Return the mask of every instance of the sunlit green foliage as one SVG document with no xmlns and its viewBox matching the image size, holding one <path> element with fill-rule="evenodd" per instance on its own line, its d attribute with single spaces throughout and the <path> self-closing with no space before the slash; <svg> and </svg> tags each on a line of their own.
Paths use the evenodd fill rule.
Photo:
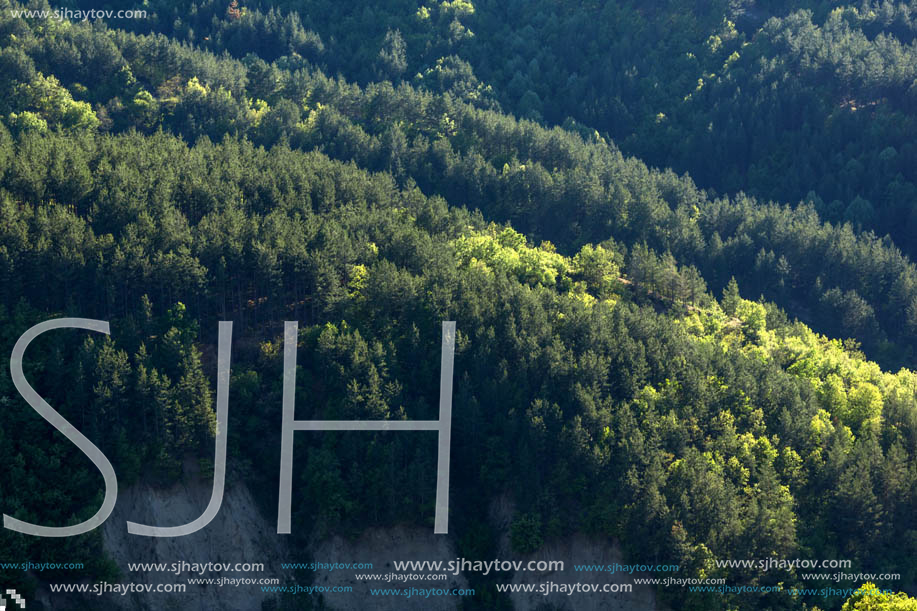
<svg viewBox="0 0 917 611">
<path fill-rule="evenodd" d="M 216 322 L 234 321 L 230 446 L 231 476 L 246 480 L 269 507 L 276 487 L 284 319 L 301 323 L 297 403 L 302 418 L 437 418 L 440 320 L 457 320 L 452 487 L 456 540 L 492 552 L 500 535 L 487 529 L 491 502 L 509 498 L 515 509 L 506 532 L 515 551 L 526 554 L 574 530 L 618 540 L 629 558 L 681 564 L 683 576 L 761 582 L 753 572 L 715 567 L 718 558 L 844 557 L 872 572 L 895 571 L 912 584 L 917 541 L 912 514 L 917 498 L 917 379 L 910 369 L 917 344 L 917 269 L 891 241 L 860 232 L 874 227 L 909 236 L 914 153 L 910 115 L 914 26 L 904 6 L 803 11 L 784 2 L 659 6 L 626 2 L 509 4 L 485 0 L 383 5 L 313 2 L 308 7 L 250 1 L 238 9 L 208 0 L 189 8 L 150 0 L 150 18 L 123 25 L 135 33 L 89 24 L 0 18 L 0 338 L 5 350 L 32 323 L 62 314 L 111 320 L 111 339 L 74 334 L 36 343 L 26 373 L 43 395 L 103 449 L 125 485 L 143 479 L 166 484 L 182 477 L 186 460 L 211 453 Z M 297 438 L 295 542 L 392 523 L 427 524 L 432 514 L 436 451 L 430 436 L 333 433 Z M 78 520 L 97 505 L 98 477 L 18 399 L 5 372 L 0 378 L 0 461 L 9 466 L 0 482 L 5 513 L 56 523 Z M 99 539 L 36 544 L 0 531 L 0 546 L 16 556 L 84 560 L 98 577 L 107 571 Z M 794 608 L 798 601 L 774 595 L 712 596 L 671 589 L 657 593 L 672 609 Z M 660 165 L 691 170 L 698 182 L 624 156 L 617 147 Z M 734 192 L 740 190 L 805 204 L 793 208 Z M 809 588 L 792 570 L 773 578 Z M 3 574 L 3 584 L 18 585 L 31 576 Z M 468 608 L 497 605 L 482 594 Z"/>
<path fill-rule="evenodd" d="M 902 592 L 895 594 L 887 594 L 883 592 L 873 583 L 867 582 L 861 586 L 848 601 L 843 604 L 842 611 L 917 611 L 917 600 Z"/>
</svg>

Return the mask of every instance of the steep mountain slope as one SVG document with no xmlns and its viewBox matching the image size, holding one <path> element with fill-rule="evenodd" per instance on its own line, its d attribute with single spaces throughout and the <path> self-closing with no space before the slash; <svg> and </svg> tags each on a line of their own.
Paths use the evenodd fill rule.
<svg viewBox="0 0 917 611">
<path fill-rule="evenodd" d="M 242 60 L 214 55 L 161 35 L 139 35 L 95 25 L 0 16 L 0 347 L 6 350 L 35 322 L 64 314 L 112 321 L 110 339 L 71 331 L 40 338 L 30 350 L 25 370 L 34 387 L 110 456 L 123 485 L 169 487 L 189 475 L 187 460 L 212 457 L 216 322 L 235 321 L 229 434 L 230 480 L 247 484 L 267 517 L 275 511 L 281 418 L 282 322 L 299 320 L 298 416 L 331 419 L 435 419 L 438 402 L 438 324 L 457 320 L 451 526 L 458 555 L 491 558 L 501 540 L 487 513 L 490 500 L 510 495 L 516 506 L 509 529 L 512 551 L 522 556 L 580 533 L 620 542 L 625 557 L 679 564 L 685 577 L 724 577 L 731 583 L 801 585 L 800 573 L 718 567 L 717 560 L 772 557 L 849 558 L 866 572 L 899 572 L 902 587 L 912 587 L 917 539 L 910 513 L 917 496 L 917 375 L 906 369 L 917 341 L 917 269 L 890 241 L 822 222 L 816 205 L 788 207 L 745 197 L 715 197 L 670 171 L 653 171 L 580 123 L 552 129 L 500 113 L 502 91 L 466 80 L 464 93 L 381 81 L 363 86 L 330 77 L 303 58 L 324 48 L 291 18 L 277 49 L 233 49 L 231 35 L 261 18 L 222 13 L 211 34 Z M 437 452 L 432 438 L 380 432 L 297 435 L 292 547 L 406 523 L 430 528 Z M 75 523 L 96 511 L 101 483 L 90 463 L 18 399 L 5 369 L 0 377 L 0 459 L 11 466 L 0 482 L 5 514 L 48 523 Z M 38 541 L 3 530 L 0 544 L 13 555 L 82 560 L 95 578 L 118 577 L 98 533 L 60 541 Z M 658 588 L 660 602 L 687 609 L 838 607 L 840 599 L 782 593 L 730 595 Z M 467 608 L 507 608 L 511 597 L 495 592 L 493 576 L 466 575 L 477 594 L 461 602 Z M 394 34 L 372 79 L 402 67 Z M 437 8 L 461 26 L 472 13 L 458 1 Z M 37 577 L 9 571 L 2 582 L 32 590 Z M 305 595 L 288 604 L 309 608 L 320 603 Z M 779 303 L 742 299 L 765 292 Z"/>
</svg>

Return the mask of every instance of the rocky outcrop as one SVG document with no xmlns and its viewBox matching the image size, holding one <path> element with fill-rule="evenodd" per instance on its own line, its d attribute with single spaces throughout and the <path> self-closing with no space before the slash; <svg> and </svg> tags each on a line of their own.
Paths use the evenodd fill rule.
<svg viewBox="0 0 917 611">
<path fill-rule="evenodd" d="M 395 572 L 393 561 L 448 561 L 457 557 L 451 537 L 433 534 L 433 528 L 423 528 L 398 526 L 386 529 L 368 528 L 358 539 L 350 540 L 335 536 L 320 543 L 313 550 L 314 560 L 327 563 L 371 563 L 373 568 L 359 571 L 347 570 L 323 571 L 318 573 L 313 585 L 331 588 L 335 586 L 351 587 L 353 592 L 324 594 L 324 602 L 332 609 L 339 611 L 361 611 L 367 609 L 390 611 L 428 610 L 433 611 L 457 609 L 460 598 L 449 596 L 434 595 L 427 597 L 372 596 L 370 589 L 407 589 L 414 588 L 418 590 L 468 588 L 465 576 L 448 574 L 446 579 L 432 579 L 433 573 L 426 571 L 407 571 L 428 578 L 406 581 L 384 581 L 385 576 Z M 355 573 L 380 575 L 384 580 L 367 581 L 356 579 Z"/>
<path fill-rule="evenodd" d="M 126 520 L 157 526 L 181 525 L 197 518 L 210 501 L 211 481 L 199 473 L 196 464 L 186 463 L 186 481 L 166 489 L 140 484 L 120 490 L 116 509 L 102 528 L 105 549 L 121 571 L 120 583 L 187 585 L 184 593 L 105 594 L 84 599 L 95 608 L 130 610 L 178 609 L 248 611 L 261 609 L 263 602 L 276 596 L 262 592 L 260 584 L 224 585 L 188 584 L 190 578 L 279 578 L 284 585 L 292 582 L 292 573 L 281 569 L 281 562 L 367 563 L 373 568 L 317 570 L 303 586 L 312 586 L 326 607 L 338 611 L 376 610 L 384 611 L 419 610 L 444 611 L 458 608 L 460 598 L 452 596 L 413 596 L 373 595 L 369 588 L 386 589 L 447 590 L 470 587 L 466 575 L 444 572 L 445 579 L 436 579 L 430 571 L 396 571 L 393 561 L 451 561 L 458 556 L 452 536 L 435 535 L 431 527 L 401 526 L 367 529 L 354 540 L 335 535 L 313 543 L 308 550 L 287 550 L 286 538 L 276 534 L 276 524 L 262 515 L 249 489 L 243 484 L 227 485 L 221 510 L 208 526 L 194 534 L 173 538 L 141 537 L 127 533 Z M 515 511 L 512 502 L 504 496 L 490 505 L 489 522 L 501 536 L 496 549 L 499 560 L 532 561 L 563 561 L 564 571 L 523 570 L 505 573 L 501 583 L 536 585 L 536 591 L 508 595 L 517 611 L 531 611 L 547 608 L 586 611 L 612 610 L 655 611 L 660 608 L 650 587 L 632 584 L 635 576 L 573 571 L 573 564 L 628 564 L 615 541 L 578 534 L 548 542 L 534 554 L 514 554 L 509 544 L 510 524 Z M 542 586 L 579 584 L 631 584 L 630 592 L 564 593 L 539 591 Z M 265 570 L 244 572 L 212 570 L 202 573 L 186 569 L 177 575 L 171 563 L 207 564 L 263 563 Z M 73 609 L 74 595 L 56 595 L 41 587 L 36 602 L 50 609 Z M 128 564 L 166 564 L 170 570 L 130 570 Z M 406 580 L 388 575 L 413 573 L 419 578 Z M 378 576 L 370 580 L 356 578 L 357 574 Z"/>
<path fill-rule="evenodd" d="M 653 589 L 649 586 L 633 584 L 633 577 L 652 577 L 646 574 L 627 575 L 598 572 L 576 572 L 573 565 L 594 565 L 633 564 L 624 559 L 619 546 L 611 539 L 576 533 L 569 536 L 548 541 L 533 554 L 521 555 L 513 552 L 510 545 L 510 527 L 515 508 L 511 500 L 503 495 L 490 505 L 489 518 L 500 534 L 499 557 L 522 562 L 523 568 L 531 561 L 563 561 L 564 571 L 516 571 L 508 582 L 514 584 L 534 584 L 536 591 L 524 593 L 517 592 L 510 595 L 515 611 L 531 611 L 548 608 L 559 611 L 661 611 L 662 607 L 657 603 Z M 562 587 L 578 584 L 630 586 L 630 591 L 564 593 Z M 558 591 L 549 592 L 555 585 Z M 540 592 L 544 587 L 547 594 Z"/>
<path fill-rule="evenodd" d="M 194 465 L 186 464 L 186 473 L 191 472 L 183 483 L 163 489 L 140 484 L 120 491 L 115 511 L 102 527 L 105 548 L 121 570 L 123 582 L 152 584 L 186 584 L 186 592 L 179 594 L 152 593 L 101 596 L 124 609 L 160 609 L 231 610 L 248 611 L 261 609 L 262 600 L 271 596 L 263 593 L 260 585 L 193 585 L 186 582 L 190 578 L 280 578 L 282 582 L 288 577 L 279 564 L 288 561 L 284 538 L 276 534 L 276 525 L 265 519 L 247 487 L 241 484 L 227 485 L 220 511 L 208 526 L 193 534 L 171 538 L 137 536 L 127 533 L 126 520 L 156 526 L 179 526 L 197 518 L 207 506 L 211 493 L 212 481 L 201 476 Z M 127 563 L 182 563 L 258 563 L 264 565 L 264 572 L 211 571 L 207 573 L 142 571 L 130 572 Z"/>
<path fill-rule="evenodd" d="M 596 572 L 574 572 L 573 565 L 599 565 L 628 564 L 619 547 L 612 541 L 576 533 L 571 536 L 548 542 L 535 553 L 517 558 L 527 563 L 532 560 L 560 561 L 564 563 L 565 571 L 521 571 L 514 573 L 512 584 L 536 584 L 536 588 L 580 584 L 597 584 L 601 589 L 606 583 L 611 587 L 630 586 L 630 591 L 608 592 L 589 592 L 563 593 L 560 588 L 546 595 L 539 592 L 511 594 L 515 611 L 534 611 L 546 604 L 555 610 L 598 611 L 654 611 L 658 609 L 654 593 L 650 586 L 633 584 L 633 577 L 652 577 L 646 574 L 625 575 Z"/>
</svg>

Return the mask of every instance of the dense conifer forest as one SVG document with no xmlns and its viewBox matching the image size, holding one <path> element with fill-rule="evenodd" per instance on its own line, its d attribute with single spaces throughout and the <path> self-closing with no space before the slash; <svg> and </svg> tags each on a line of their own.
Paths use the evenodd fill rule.
<svg viewBox="0 0 917 611">
<path fill-rule="evenodd" d="M 917 28 L 915 2 L 729 1 L 394 0 L 389 2 L 148 0 L 146 19 L 85 22 L 16 16 L 13 11 L 50 7 L 0 2 L 0 355 L 31 325 L 60 315 L 108 320 L 111 336 L 65 331 L 37 339 L 24 366 L 32 386 L 111 458 L 121 484 L 180 482 L 187 456 L 206 462 L 213 456 L 217 323 L 234 320 L 228 478 L 256 489 L 267 516 L 277 509 L 284 320 L 299 321 L 298 417 L 337 420 L 438 418 L 439 323 L 457 321 L 452 451 L 452 532 L 462 557 L 492 557 L 497 536 L 484 520 L 488 503 L 501 495 L 514 499 L 511 547 L 522 554 L 576 531 L 615 538 L 630 558 L 680 565 L 683 577 L 725 577 L 729 583 L 817 587 L 793 570 L 766 572 L 717 567 L 717 560 L 740 558 L 846 558 L 871 573 L 900 573 L 902 580 L 878 585 L 917 594 Z M 297 435 L 292 534 L 296 541 L 405 522 L 433 527 L 436 444 L 399 433 Z M 72 524 L 92 516 L 102 499 L 101 479 L 88 461 L 21 401 L 5 366 L 0 369 L 0 497 L 3 513 L 39 523 Z M 775 593 L 735 595 L 660 588 L 655 596 L 673 609 L 840 609 L 846 600 Z M 97 532 L 67 539 L 28 538 L 3 529 L 0 546 L 7 556 L 79 559 L 95 577 L 117 575 Z M 512 601 L 481 576 L 470 576 L 478 594 L 461 600 L 461 609 L 511 609 Z M 0 571 L 0 583 L 31 592 L 36 580 L 20 571 Z M 844 609 L 911 609 L 890 601 L 848 600 Z M 283 608 L 312 608 L 316 601 L 300 596 Z M 72 9 L 110 8 L 75 0 Z"/>
</svg>

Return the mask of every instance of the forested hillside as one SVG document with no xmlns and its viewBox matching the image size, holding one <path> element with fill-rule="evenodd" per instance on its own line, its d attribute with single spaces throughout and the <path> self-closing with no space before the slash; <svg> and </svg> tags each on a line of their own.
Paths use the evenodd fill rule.
<svg viewBox="0 0 917 611">
<path fill-rule="evenodd" d="M 917 230 L 917 217 L 907 202 L 915 197 L 914 111 L 917 107 L 917 9 L 912 2 L 784 2 L 764 0 L 697 2 L 589 2 L 585 3 L 478 1 L 360 3 L 252 1 L 233 12 L 220 0 L 199 2 L 190 13 L 179 5 L 159 0 L 149 20 L 128 24 L 134 31 L 162 33 L 242 60 L 249 52 L 267 61 L 299 55 L 331 74 L 340 73 L 362 85 L 381 79 L 401 80 L 434 92 L 446 92 L 484 108 L 501 108 L 518 116 L 557 125 L 586 126 L 612 138 L 624 150 L 656 166 L 686 171 L 703 187 L 729 194 L 741 190 L 762 199 L 788 202 L 813 201 L 824 219 L 890 235 L 913 255 L 909 243 Z"/>
<path fill-rule="evenodd" d="M 633 558 L 681 565 L 684 577 L 726 577 L 730 583 L 816 587 L 792 570 L 765 573 L 716 566 L 716 560 L 740 558 L 847 558 L 870 573 L 900 572 L 895 589 L 915 589 L 917 547 L 917 270 L 911 237 L 917 229 L 915 7 L 908 4 L 601 2 L 204 2 L 189 7 L 151 0 L 147 19 L 84 23 L 13 16 L 21 6 L 0 0 L 0 355 L 32 324 L 60 315 L 111 320 L 111 338 L 69 331 L 36 340 L 25 366 L 31 384 L 110 457 L 122 483 L 179 481 L 185 457 L 212 458 L 217 322 L 234 320 L 228 476 L 258 489 L 267 516 L 275 510 L 280 439 L 283 320 L 299 320 L 299 419 L 435 419 L 439 406 L 439 322 L 457 321 L 452 457 L 452 529 L 463 557 L 491 557 L 498 541 L 485 520 L 488 501 L 506 494 L 515 500 L 512 549 L 531 553 L 549 539 L 579 531 L 616 538 Z M 435 442 L 382 432 L 298 437 L 293 512 L 295 541 L 403 522 L 432 525 L 436 458 Z M 103 488 L 87 460 L 24 404 L 4 367 L 0 379 L 0 493 L 4 513 L 34 522 L 76 523 L 95 513 Z M 660 588 L 658 598 L 677 609 L 839 609 L 841 597 L 703 593 Z M 63 540 L 31 539 L 2 529 L 0 546 L 11 555 L 82 560 L 95 577 L 116 575 L 96 533 Z M 510 609 L 512 603 L 479 574 L 465 609 Z M 34 590 L 32 578 L 10 570 L 0 582 Z M 304 595 L 288 608 L 314 608 Z"/>
</svg>

